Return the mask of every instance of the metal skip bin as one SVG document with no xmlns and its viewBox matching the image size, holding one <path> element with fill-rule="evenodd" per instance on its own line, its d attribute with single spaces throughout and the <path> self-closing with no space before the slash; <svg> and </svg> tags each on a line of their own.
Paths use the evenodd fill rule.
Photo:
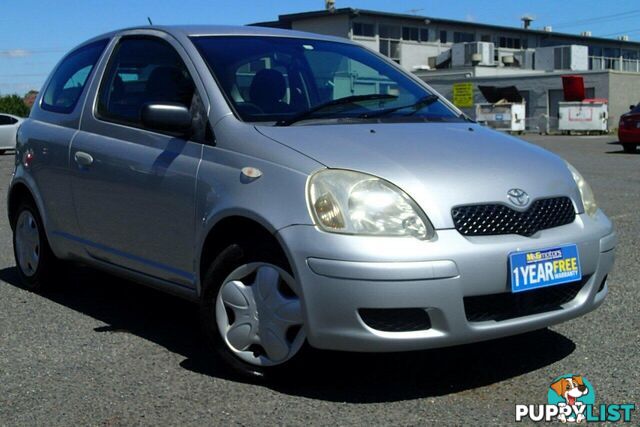
<svg viewBox="0 0 640 427">
<path fill-rule="evenodd" d="M 488 102 L 476 104 L 476 121 L 482 124 L 498 130 L 521 133 L 525 131 L 526 105 L 524 99 L 515 86 L 504 87 L 502 88 L 490 86 L 477 86 Z"/>
<path fill-rule="evenodd" d="M 559 129 L 561 132 L 568 133 L 573 131 L 591 133 L 589 132 L 604 133 L 608 133 L 608 100 L 599 98 L 591 99 L 585 99 L 584 81 L 582 76 L 563 76 L 564 102 L 558 102 L 559 112 Z"/>
<path fill-rule="evenodd" d="M 586 99 L 581 102 L 559 102 L 559 130 L 565 132 L 577 131 L 584 132 L 589 132 L 608 133 L 608 105 L 607 100 L 597 100 L 599 99 L 589 100 Z"/>
</svg>

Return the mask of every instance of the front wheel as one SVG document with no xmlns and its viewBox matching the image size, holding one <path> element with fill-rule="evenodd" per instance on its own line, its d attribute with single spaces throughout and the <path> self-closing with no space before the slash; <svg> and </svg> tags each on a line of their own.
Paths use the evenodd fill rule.
<svg viewBox="0 0 640 427">
<path fill-rule="evenodd" d="M 272 247 L 254 251 L 248 244 L 232 244 L 222 251 L 212 264 L 204 279 L 201 317 L 206 335 L 214 348 L 227 363 L 242 374 L 257 377 L 272 376 L 277 371 L 292 364 L 300 356 L 306 341 L 300 290 L 284 258 L 273 255 L 279 252 Z"/>
<path fill-rule="evenodd" d="M 630 144 L 626 143 L 624 144 L 623 145 L 622 143 L 624 152 L 629 153 L 635 153 L 637 145 L 635 144 Z"/>
<path fill-rule="evenodd" d="M 60 263 L 51 250 L 47 240 L 42 219 L 34 203 L 30 200 L 25 200 L 20 205 L 13 218 L 13 243 L 14 253 L 18 274 L 24 287 L 33 291 L 39 291 L 53 283 Z"/>
</svg>

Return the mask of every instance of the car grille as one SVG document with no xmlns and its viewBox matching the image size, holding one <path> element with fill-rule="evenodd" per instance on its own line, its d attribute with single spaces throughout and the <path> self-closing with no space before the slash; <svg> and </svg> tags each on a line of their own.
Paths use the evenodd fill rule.
<svg viewBox="0 0 640 427">
<path fill-rule="evenodd" d="M 358 312 L 365 324 L 373 329 L 390 332 L 405 332 L 412 331 L 427 330 L 431 328 L 431 324 L 430 317 L 424 309 L 418 308 L 404 308 L 400 309 L 359 309 Z"/>
<path fill-rule="evenodd" d="M 573 300 L 590 278 L 586 275 L 581 281 L 518 293 L 504 293 L 488 295 L 464 297 L 464 305 L 467 320 L 471 322 L 498 321 L 562 309 L 562 305 Z"/>
<path fill-rule="evenodd" d="M 575 220 L 575 211 L 572 201 L 567 197 L 559 197 L 555 198 L 540 199 L 533 202 L 528 210 L 521 212 L 502 204 L 491 204 L 460 206 L 452 209 L 452 215 L 455 227 L 462 235 L 470 236 L 516 234 L 526 236 L 531 236 L 539 231 L 571 223 Z"/>
</svg>

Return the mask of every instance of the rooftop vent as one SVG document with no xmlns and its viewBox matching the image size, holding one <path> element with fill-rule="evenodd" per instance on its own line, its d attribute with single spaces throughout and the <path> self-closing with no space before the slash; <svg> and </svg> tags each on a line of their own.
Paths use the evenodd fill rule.
<svg viewBox="0 0 640 427">
<path fill-rule="evenodd" d="M 628 41 L 630 40 L 628 35 L 620 35 L 622 36 L 618 36 L 617 39 L 621 41 Z"/>
<path fill-rule="evenodd" d="M 552 26 L 544 26 L 543 31 L 548 32 L 553 32 L 553 30 Z"/>
<path fill-rule="evenodd" d="M 590 31 L 583 31 L 582 33 L 581 31 L 581 36 L 584 37 L 590 37 L 592 36 L 592 32 Z"/>
<path fill-rule="evenodd" d="M 521 21 L 523 22 L 523 28 L 525 29 L 529 29 L 531 24 L 534 20 L 534 18 L 533 17 L 529 15 L 526 15 L 521 17 Z"/>
<path fill-rule="evenodd" d="M 334 12 L 335 10 L 335 0 L 325 0 L 325 9 L 331 12 Z"/>
</svg>

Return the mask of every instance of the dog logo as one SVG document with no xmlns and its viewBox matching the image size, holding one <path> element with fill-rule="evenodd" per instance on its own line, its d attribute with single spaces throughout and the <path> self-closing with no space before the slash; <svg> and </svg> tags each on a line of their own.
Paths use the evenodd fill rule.
<svg viewBox="0 0 640 427">
<path fill-rule="evenodd" d="M 555 378 L 549 385 L 547 391 L 547 404 L 520 403 L 515 405 L 515 421 L 519 422 L 527 420 L 535 423 L 542 422 L 550 423 L 560 421 L 564 423 L 601 423 L 605 422 L 612 423 L 620 422 L 629 423 L 635 410 L 635 403 L 605 403 L 595 404 L 595 391 L 593 385 L 582 375 L 568 374 Z"/>
<path fill-rule="evenodd" d="M 595 392 L 588 380 L 581 375 L 570 375 L 557 378 L 550 386 L 548 393 L 548 404 L 557 405 L 561 410 L 559 411 L 558 420 L 564 423 L 582 423 L 586 418 L 585 413 L 586 405 L 592 405 L 595 401 Z"/>
</svg>

